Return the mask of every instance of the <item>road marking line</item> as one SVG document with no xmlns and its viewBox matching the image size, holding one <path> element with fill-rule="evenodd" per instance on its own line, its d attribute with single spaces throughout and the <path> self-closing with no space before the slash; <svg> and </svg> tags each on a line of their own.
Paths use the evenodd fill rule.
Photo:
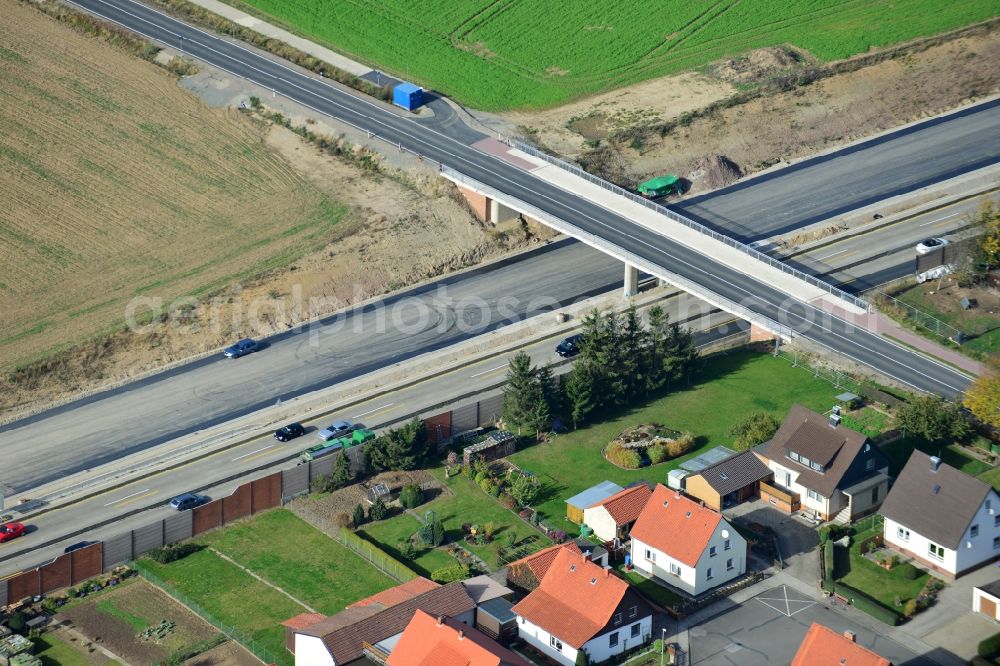
<svg viewBox="0 0 1000 666">
<path fill-rule="evenodd" d="M 356 419 L 377 412 L 378 412 L 393 406 L 397 403 L 389 403 L 381 407 L 375 408 L 357 415 L 352 418 Z"/>
<path fill-rule="evenodd" d="M 265 451 L 260 453 L 252 454 L 247 454 L 252 456 L 248 458 L 246 458 L 246 462 L 252 461 L 252 460 L 263 457 L 267 455 Z"/>
<path fill-rule="evenodd" d="M 471 377 L 474 378 L 495 372 L 499 370 L 507 368 L 509 364 L 505 364 L 489 370 L 488 370 L 477 373 L 472 375 Z"/>
<path fill-rule="evenodd" d="M 956 216 L 962 213 L 953 213 L 953 214 L 943 217 L 918 225 L 921 227 L 926 226 L 940 222 Z"/>
<path fill-rule="evenodd" d="M 115 500 L 104 505 L 105 507 L 110 506 L 148 492 L 149 492 L 149 489 L 145 489 L 122 498 Z"/>
<path fill-rule="evenodd" d="M 848 249 L 841 250 L 832 254 L 826 255 L 822 257 L 817 257 L 817 259 L 822 260 L 826 260 L 844 253 L 851 251 L 849 247 Z"/>
<path fill-rule="evenodd" d="M 232 459 L 233 461 L 237 461 L 260 452 L 273 448 L 273 444 L 267 446 L 252 452 L 247 453 Z"/>
</svg>

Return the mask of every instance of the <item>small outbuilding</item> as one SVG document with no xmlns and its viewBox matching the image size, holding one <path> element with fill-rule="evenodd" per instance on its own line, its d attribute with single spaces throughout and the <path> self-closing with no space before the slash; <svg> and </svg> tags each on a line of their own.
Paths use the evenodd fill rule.
<svg viewBox="0 0 1000 666">
<path fill-rule="evenodd" d="M 474 460 L 482 460 L 489 462 L 511 455 L 515 452 L 517 438 L 513 433 L 506 431 L 497 431 L 489 435 L 482 441 L 464 448 L 463 453 L 463 464 L 468 468 Z"/>
<path fill-rule="evenodd" d="M 486 601 L 479 604 L 476 610 L 475 628 L 505 646 L 518 637 L 517 617 L 512 610 L 513 605 L 508 598 L 498 597 Z"/>
<path fill-rule="evenodd" d="M 413 111 L 423 105 L 423 88 L 412 83 L 404 82 L 397 85 L 393 88 L 393 104 L 401 107 L 409 111 Z"/>
<path fill-rule="evenodd" d="M 369 488 L 366 494 L 366 499 L 369 504 L 373 504 L 377 498 L 381 498 L 385 502 L 389 502 L 391 499 L 391 492 L 387 485 L 383 483 L 377 483 Z"/>
<path fill-rule="evenodd" d="M 567 519 L 577 524 L 582 524 L 584 520 L 584 510 L 599 503 L 624 489 L 623 487 L 610 481 L 604 481 L 566 500 L 567 506 Z"/>
<path fill-rule="evenodd" d="M 773 477 L 773 471 L 752 451 L 746 451 L 708 467 L 698 473 L 687 477 L 684 484 L 684 491 L 690 496 L 701 501 L 707 506 L 717 511 L 738 504 L 759 494 L 759 485 L 761 481 L 770 481 Z"/>
<path fill-rule="evenodd" d="M 973 611 L 983 615 L 992 620 L 1000 620 L 1000 579 L 987 584 L 973 588 Z"/>
</svg>

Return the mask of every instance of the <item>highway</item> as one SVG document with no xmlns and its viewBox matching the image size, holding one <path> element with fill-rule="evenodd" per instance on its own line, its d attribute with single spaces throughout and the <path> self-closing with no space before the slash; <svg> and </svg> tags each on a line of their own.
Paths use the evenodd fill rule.
<svg viewBox="0 0 1000 666">
<path fill-rule="evenodd" d="M 421 126 L 381 105 L 358 97 L 241 46 L 196 29 L 130 0 L 75 0 L 78 5 L 229 72 L 255 82 L 312 109 L 371 132 L 388 141 L 450 167 L 541 210 L 652 264 L 661 266 L 719 296 L 787 326 L 820 345 L 915 388 L 950 397 L 962 394 L 970 379 L 949 366 L 923 357 L 896 343 L 859 328 L 841 318 L 791 298 L 776 289 L 710 257 L 695 252 L 610 211 L 580 199 L 575 194 L 538 181 L 525 171 Z"/>
</svg>

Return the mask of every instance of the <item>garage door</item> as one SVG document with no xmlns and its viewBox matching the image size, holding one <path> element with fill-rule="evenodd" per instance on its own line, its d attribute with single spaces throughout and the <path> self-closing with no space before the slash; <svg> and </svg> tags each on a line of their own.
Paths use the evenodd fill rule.
<svg viewBox="0 0 1000 666">
<path fill-rule="evenodd" d="M 997 617 L 996 612 L 997 605 L 994 601 L 983 596 L 984 597 L 980 597 L 980 612 L 993 620 Z"/>
</svg>

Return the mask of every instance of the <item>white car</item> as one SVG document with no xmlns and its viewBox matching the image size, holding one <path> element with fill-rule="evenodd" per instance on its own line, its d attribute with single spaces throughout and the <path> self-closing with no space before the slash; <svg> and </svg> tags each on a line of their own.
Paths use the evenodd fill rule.
<svg viewBox="0 0 1000 666">
<path fill-rule="evenodd" d="M 946 239 L 936 237 L 932 237 L 920 242 L 915 248 L 917 255 L 924 255 L 943 247 L 950 242 Z"/>
</svg>

